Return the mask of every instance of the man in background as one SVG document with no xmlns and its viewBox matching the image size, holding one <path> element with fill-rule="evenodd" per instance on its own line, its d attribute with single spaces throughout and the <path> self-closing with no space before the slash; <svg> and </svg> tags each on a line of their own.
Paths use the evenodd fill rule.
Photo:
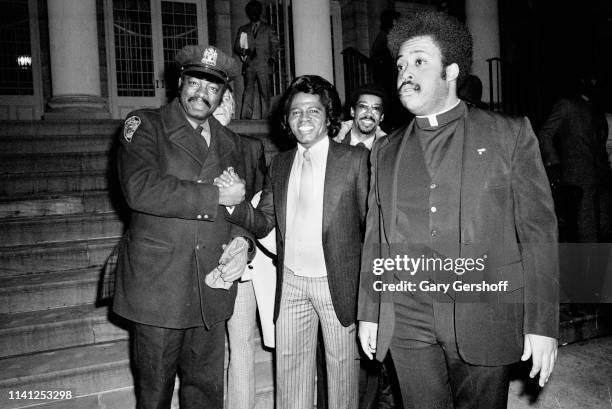
<svg viewBox="0 0 612 409">
<path fill-rule="evenodd" d="M 380 124 L 384 119 L 384 109 L 385 93 L 382 87 L 372 84 L 368 84 L 353 91 L 350 101 L 350 113 L 352 120 L 344 121 L 338 134 L 334 139 L 335 141 L 354 146 L 361 146 L 371 150 L 375 140 L 385 135 L 385 132 L 380 128 Z"/>
<path fill-rule="evenodd" d="M 270 81 L 271 67 L 279 47 L 279 40 L 277 34 L 270 25 L 261 21 L 263 7 L 258 0 L 253 0 L 246 4 L 245 10 L 250 22 L 239 28 L 234 43 L 234 51 L 243 62 L 244 90 L 241 108 L 241 119 L 267 119 L 270 103 Z M 257 95 L 259 100 L 260 116 L 255 111 Z"/>
<path fill-rule="evenodd" d="M 588 79 L 583 78 L 577 82 L 571 95 L 559 99 L 554 105 L 550 115 L 541 128 L 539 134 L 543 159 L 552 183 L 567 188 L 578 188 L 579 198 L 575 207 L 575 217 L 577 230 L 571 241 L 583 243 L 596 243 L 612 239 L 612 172 L 606 148 L 608 136 L 608 124 L 604 113 L 593 99 L 593 86 Z"/>
</svg>

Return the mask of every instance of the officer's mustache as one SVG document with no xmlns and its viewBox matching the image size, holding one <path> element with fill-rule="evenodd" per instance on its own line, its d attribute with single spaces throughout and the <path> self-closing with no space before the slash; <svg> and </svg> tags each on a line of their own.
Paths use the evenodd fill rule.
<svg viewBox="0 0 612 409">
<path fill-rule="evenodd" d="M 198 100 L 196 99 L 200 99 L 200 97 L 194 96 L 193 96 L 189 98 L 188 97 L 188 102 L 192 102 Z M 209 101 L 204 98 L 201 98 L 203 102 L 207 105 L 208 108 L 211 108 L 211 105 Z"/>
<path fill-rule="evenodd" d="M 414 91 L 420 91 L 420 85 L 417 84 L 412 81 L 408 80 L 406 81 L 404 81 L 398 88 L 398 92 L 401 92 L 404 86 L 410 86 L 412 87 Z"/>
</svg>

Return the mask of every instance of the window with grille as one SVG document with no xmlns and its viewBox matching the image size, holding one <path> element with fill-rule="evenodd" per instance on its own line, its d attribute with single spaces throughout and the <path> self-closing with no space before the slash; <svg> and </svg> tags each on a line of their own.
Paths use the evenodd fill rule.
<svg viewBox="0 0 612 409">
<path fill-rule="evenodd" d="M 186 45 L 193 45 L 198 44 L 197 9 L 196 4 L 166 1 L 162 1 L 161 5 L 162 13 L 162 31 L 164 62 L 164 75 L 166 94 L 169 99 L 173 98 L 177 94 L 178 80 L 178 67 L 174 59 L 178 51 Z"/>
<path fill-rule="evenodd" d="M 31 49 L 28 0 L 1 0 L 0 5 L 2 12 L 0 16 L 0 95 L 34 95 L 34 91 L 32 67 L 32 53 Z"/>
<path fill-rule="evenodd" d="M 150 0 L 113 0 L 113 12 L 115 47 L 115 57 L 117 84 L 117 95 L 129 97 L 151 97 L 155 95 L 154 71 L 151 14 Z"/>
</svg>

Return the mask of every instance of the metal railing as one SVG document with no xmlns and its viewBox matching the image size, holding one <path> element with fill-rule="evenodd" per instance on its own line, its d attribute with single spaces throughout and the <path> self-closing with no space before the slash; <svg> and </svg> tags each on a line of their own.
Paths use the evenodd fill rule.
<svg viewBox="0 0 612 409">
<path fill-rule="evenodd" d="M 520 80 L 517 70 L 508 62 L 498 57 L 487 59 L 489 75 L 489 105 L 491 110 L 510 114 L 521 115 L 527 114 L 528 108 L 527 103 L 527 99 L 524 87 L 524 81 Z"/>
<path fill-rule="evenodd" d="M 345 90 L 346 100 L 348 100 L 353 90 L 365 84 L 372 82 L 372 71 L 369 58 L 353 47 L 348 47 L 342 52 L 343 56 L 343 61 L 345 85 Z"/>
</svg>

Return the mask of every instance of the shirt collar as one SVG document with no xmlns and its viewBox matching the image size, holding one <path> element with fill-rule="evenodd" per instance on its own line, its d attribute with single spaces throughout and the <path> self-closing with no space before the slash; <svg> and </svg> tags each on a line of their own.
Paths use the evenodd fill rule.
<svg viewBox="0 0 612 409">
<path fill-rule="evenodd" d="M 422 129 L 433 129 L 438 127 L 443 126 L 457 119 L 462 115 L 465 104 L 459 99 L 454 105 L 444 110 L 434 114 L 421 116 L 416 116 L 415 118 L 417 126 Z"/>
<path fill-rule="evenodd" d="M 372 146 L 376 135 L 373 135 L 363 140 L 359 140 L 355 137 L 354 136 L 352 131 L 350 134 L 351 138 L 350 143 L 351 146 L 355 146 L 359 143 L 363 143 L 364 144 L 366 148 L 371 149 Z"/>
<path fill-rule="evenodd" d="M 329 137 L 326 136 L 312 146 L 308 149 L 311 153 L 312 157 L 316 159 L 324 157 L 327 153 L 329 148 Z M 297 146 L 300 157 L 303 157 L 303 153 L 306 149 L 305 147 L 298 143 Z"/>
<path fill-rule="evenodd" d="M 209 131 L 210 133 L 210 127 L 208 121 L 209 120 L 207 120 L 200 124 L 194 121 L 190 118 L 186 116 L 185 117 L 194 130 L 197 129 L 198 126 L 202 126 L 202 128 Z"/>
</svg>

